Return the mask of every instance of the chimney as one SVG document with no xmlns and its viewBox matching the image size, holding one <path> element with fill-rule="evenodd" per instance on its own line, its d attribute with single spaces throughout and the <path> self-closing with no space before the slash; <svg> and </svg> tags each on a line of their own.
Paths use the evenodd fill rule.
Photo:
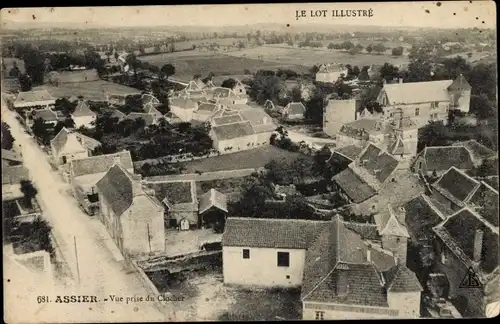
<svg viewBox="0 0 500 324">
<path fill-rule="evenodd" d="M 371 245 L 368 245 L 367 251 L 366 258 L 368 262 L 372 262 L 371 253 Z"/>
<path fill-rule="evenodd" d="M 483 237 L 484 233 L 481 229 L 477 229 L 475 233 L 473 251 L 473 261 L 476 262 L 480 262 L 481 258 L 483 241 Z"/>
<path fill-rule="evenodd" d="M 347 274 L 348 276 L 347 270 L 339 269 L 337 270 L 336 281 L 336 292 L 337 296 L 343 296 L 347 295 L 348 289 L 348 279 Z"/>
</svg>

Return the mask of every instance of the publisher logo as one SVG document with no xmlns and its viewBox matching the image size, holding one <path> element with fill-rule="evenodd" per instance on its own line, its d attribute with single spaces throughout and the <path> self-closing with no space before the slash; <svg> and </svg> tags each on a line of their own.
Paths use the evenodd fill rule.
<svg viewBox="0 0 500 324">
<path fill-rule="evenodd" d="M 459 286 L 459 288 L 482 288 L 482 285 L 476 273 L 471 266 L 469 268 L 465 276 L 462 280 Z"/>
</svg>

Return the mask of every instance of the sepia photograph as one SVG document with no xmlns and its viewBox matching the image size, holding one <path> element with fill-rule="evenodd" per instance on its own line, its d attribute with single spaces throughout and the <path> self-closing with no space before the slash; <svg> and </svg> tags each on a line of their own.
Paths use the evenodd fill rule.
<svg viewBox="0 0 500 324">
<path fill-rule="evenodd" d="M 3 272 L 4 323 L 106 323 L 129 322 L 257 321 L 496 318 L 500 312 L 497 49 L 496 3 L 488 1 L 429 1 L 130 6 L 2 8 L 0 13 Z"/>
</svg>

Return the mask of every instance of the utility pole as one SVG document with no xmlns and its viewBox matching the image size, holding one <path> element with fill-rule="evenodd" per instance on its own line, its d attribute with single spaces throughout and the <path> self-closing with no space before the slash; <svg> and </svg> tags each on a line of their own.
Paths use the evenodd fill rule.
<svg viewBox="0 0 500 324">
<path fill-rule="evenodd" d="M 78 283 L 80 284 L 81 279 L 80 278 L 79 264 L 78 255 L 77 249 L 76 236 L 74 236 L 74 245 L 75 251 L 76 265 L 77 269 Z"/>
<path fill-rule="evenodd" d="M 151 244 L 151 239 L 149 227 L 149 223 L 147 223 L 147 228 L 148 242 L 149 246 L 150 254 L 152 253 Z"/>
</svg>

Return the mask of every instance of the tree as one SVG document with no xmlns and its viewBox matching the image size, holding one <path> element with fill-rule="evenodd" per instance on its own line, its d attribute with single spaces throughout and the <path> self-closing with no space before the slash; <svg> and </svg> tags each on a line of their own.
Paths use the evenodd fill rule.
<svg viewBox="0 0 500 324">
<path fill-rule="evenodd" d="M 399 77 L 399 69 L 391 64 L 387 63 L 384 63 L 380 70 L 380 76 L 388 82 L 389 82 Z"/>
<path fill-rule="evenodd" d="M 37 50 L 31 48 L 22 54 L 22 58 L 24 61 L 26 74 L 30 76 L 33 83 L 37 85 L 43 84 L 46 65 L 45 67 L 45 59 L 42 53 Z"/>
<path fill-rule="evenodd" d="M 318 73 L 319 69 L 320 68 L 316 65 L 315 65 L 309 70 L 313 76 L 314 75 L 317 73 Z"/>
<path fill-rule="evenodd" d="M 377 44 L 372 47 L 373 51 L 377 52 L 379 54 L 383 53 L 386 49 L 386 47 L 382 44 L 378 43 L 380 44 Z"/>
<path fill-rule="evenodd" d="M 251 99 L 262 105 L 268 100 L 275 102 L 280 101 L 283 97 L 285 93 L 284 81 L 278 77 L 273 74 L 268 74 L 264 71 L 260 71 L 256 73 L 254 78 L 250 84 L 250 88 L 249 95 Z"/>
<path fill-rule="evenodd" d="M 360 43 L 356 44 L 355 48 L 358 53 L 362 51 L 364 47 L 360 44 L 358 44 Z"/>
<path fill-rule="evenodd" d="M 118 52 L 115 51 L 114 54 L 115 60 L 118 61 L 119 56 Z"/>
<path fill-rule="evenodd" d="M 3 122 L 1 122 L 1 148 L 6 150 L 10 150 L 13 148 L 13 144 L 15 140 L 11 133 L 10 128 L 10 127 L 7 123 Z"/>
<path fill-rule="evenodd" d="M 50 125 L 46 123 L 43 119 L 39 118 L 35 119 L 33 124 L 31 128 L 34 136 L 39 139 L 42 143 L 47 144 L 49 141 L 49 135 L 50 137 L 49 129 Z"/>
<path fill-rule="evenodd" d="M 447 130 L 445 126 L 442 121 L 432 121 L 419 130 L 418 143 L 418 151 L 421 151 L 424 147 L 429 146 L 444 146 L 448 144 L 447 137 Z"/>
<path fill-rule="evenodd" d="M 403 47 L 399 46 L 400 47 L 396 47 L 392 49 L 392 55 L 395 56 L 402 56 L 403 52 Z"/>
<path fill-rule="evenodd" d="M 24 74 L 19 75 L 19 81 L 21 89 L 21 91 L 25 92 L 27 91 L 31 91 L 32 87 L 32 79 L 28 74 L 24 73 Z"/>
<path fill-rule="evenodd" d="M 233 89 L 236 85 L 236 80 L 235 80 L 231 78 L 224 80 L 221 85 L 221 87 L 230 88 L 228 89 Z"/>
<path fill-rule="evenodd" d="M 330 180 L 333 175 L 329 172 L 328 164 L 327 162 L 330 158 L 332 154 L 331 150 L 325 145 L 321 150 L 316 153 L 314 158 L 315 162 L 314 167 L 314 173 L 318 175 L 322 175 L 325 179 Z"/>
<path fill-rule="evenodd" d="M 59 98 L 55 100 L 54 110 L 59 111 L 60 111 L 66 116 L 68 116 L 74 112 L 76 108 L 77 104 L 77 103 L 70 102 L 68 99 L 64 98 Z"/>
<path fill-rule="evenodd" d="M 364 49 L 369 53 L 371 53 L 373 51 L 373 47 L 370 43 L 370 45 L 369 45 Z"/>
<path fill-rule="evenodd" d="M 20 185 L 20 190 L 23 194 L 23 200 L 26 206 L 30 208 L 32 207 L 32 201 L 35 197 L 38 192 L 36 188 L 34 186 L 31 181 L 27 180 L 21 180 Z"/>
<path fill-rule="evenodd" d="M 319 125 L 323 123 L 323 109 L 327 103 L 325 99 L 326 97 L 325 93 L 320 89 L 316 88 L 313 92 L 309 100 L 305 103 L 306 109 L 304 117 Z"/>
<path fill-rule="evenodd" d="M 162 76 L 165 76 L 167 80 L 170 76 L 171 76 L 175 74 L 175 67 L 171 64 L 167 64 L 163 65 L 160 71 L 162 74 Z"/>
<path fill-rule="evenodd" d="M 481 120 L 494 119 L 498 116 L 498 111 L 496 106 L 495 108 L 495 103 L 489 100 L 488 96 L 483 93 L 479 95 L 472 95 L 470 103 L 470 112 L 475 114 L 476 117 Z"/>
<path fill-rule="evenodd" d="M 364 66 L 361 70 L 358 76 L 358 79 L 364 81 L 368 80 L 370 79 L 368 71 L 370 67 L 368 66 Z"/>
<path fill-rule="evenodd" d="M 21 74 L 21 73 L 18 67 L 17 66 L 16 64 L 9 72 L 9 77 L 14 78 L 18 78 Z M 5 72 L 5 69 L 4 70 Z"/>
<path fill-rule="evenodd" d="M 300 88 L 296 86 L 297 87 L 292 88 L 291 93 L 291 97 L 293 102 L 301 102 L 302 98 L 302 94 Z"/>
<path fill-rule="evenodd" d="M 126 63 L 134 72 L 134 77 L 137 83 L 138 80 L 137 75 L 137 69 L 139 68 L 140 64 L 141 63 L 139 59 L 137 59 L 136 55 L 132 53 L 130 53 L 126 58 Z"/>
<path fill-rule="evenodd" d="M 358 66 L 354 66 L 352 69 L 352 72 L 351 73 L 353 77 L 358 77 L 360 73 L 360 70 Z"/>
</svg>

